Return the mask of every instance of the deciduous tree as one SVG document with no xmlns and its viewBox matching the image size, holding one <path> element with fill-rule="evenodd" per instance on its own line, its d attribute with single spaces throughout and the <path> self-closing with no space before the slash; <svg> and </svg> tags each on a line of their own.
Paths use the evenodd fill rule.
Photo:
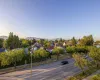
<svg viewBox="0 0 100 80">
<path fill-rule="evenodd" d="M 77 53 L 72 55 L 74 56 L 73 57 L 75 61 L 75 65 L 79 67 L 83 72 L 84 74 L 84 69 L 87 65 L 87 63 L 88 61 L 81 55 Z"/>
</svg>

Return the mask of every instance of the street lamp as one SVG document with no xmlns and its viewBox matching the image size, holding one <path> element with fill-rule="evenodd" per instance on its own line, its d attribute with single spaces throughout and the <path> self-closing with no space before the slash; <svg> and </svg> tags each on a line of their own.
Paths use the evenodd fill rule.
<svg viewBox="0 0 100 80">
<path fill-rule="evenodd" d="M 32 47 L 30 52 L 31 56 L 31 78 L 32 76 L 32 59 L 33 49 Z"/>
</svg>

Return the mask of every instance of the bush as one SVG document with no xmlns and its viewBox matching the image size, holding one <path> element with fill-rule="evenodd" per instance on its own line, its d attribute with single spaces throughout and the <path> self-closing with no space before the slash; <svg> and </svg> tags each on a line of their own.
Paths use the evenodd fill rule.
<svg viewBox="0 0 100 80">
<path fill-rule="evenodd" d="M 76 52 L 81 53 L 88 53 L 88 48 L 84 46 L 77 46 L 76 48 Z"/>
<path fill-rule="evenodd" d="M 88 48 L 84 46 L 71 46 L 66 48 L 68 54 L 69 53 L 88 53 Z"/>
<path fill-rule="evenodd" d="M 75 46 L 70 47 L 70 46 L 66 48 L 67 53 L 75 53 L 76 51 L 76 50 Z"/>
<path fill-rule="evenodd" d="M 43 49 L 38 49 L 40 50 L 36 50 L 33 55 L 34 57 L 34 59 L 45 59 L 49 57 L 49 52 L 47 52 L 47 51 Z"/>
<path fill-rule="evenodd" d="M 75 77 L 70 77 L 66 80 L 79 80 Z"/>
<path fill-rule="evenodd" d="M 64 49 L 60 47 L 55 47 L 52 52 L 53 55 L 57 55 L 57 61 L 59 59 L 59 55 L 65 53 Z"/>
<path fill-rule="evenodd" d="M 0 65 L 3 66 L 9 65 L 15 63 L 16 62 L 20 62 L 23 58 L 25 54 L 24 55 L 24 50 L 22 49 L 18 49 L 20 50 L 14 50 L 6 52 L 1 53 L 0 56 Z"/>
<path fill-rule="evenodd" d="M 61 54 L 65 53 L 63 48 L 59 47 L 57 47 L 53 49 L 52 54 L 54 55 Z"/>
<path fill-rule="evenodd" d="M 100 74 L 99 75 L 95 75 L 90 79 L 93 80 L 100 80 Z"/>
</svg>

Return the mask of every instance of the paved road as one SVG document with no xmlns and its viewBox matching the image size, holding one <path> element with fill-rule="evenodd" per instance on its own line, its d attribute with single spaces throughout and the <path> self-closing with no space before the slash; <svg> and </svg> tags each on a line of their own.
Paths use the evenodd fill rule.
<svg viewBox="0 0 100 80">
<path fill-rule="evenodd" d="M 74 60 L 72 59 L 68 59 L 69 63 L 70 64 L 65 65 L 61 65 L 61 61 L 56 62 L 49 64 L 42 65 L 35 67 L 33 67 L 32 74 L 32 76 L 30 70 L 31 69 L 28 69 L 20 71 L 13 72 L 1 75 L 0 76 L 0 80 L 64 80 L 66 77 L 71 76 L 80 72 L 81 70 L 78 68 L 74 66 Z"/>
</svg>

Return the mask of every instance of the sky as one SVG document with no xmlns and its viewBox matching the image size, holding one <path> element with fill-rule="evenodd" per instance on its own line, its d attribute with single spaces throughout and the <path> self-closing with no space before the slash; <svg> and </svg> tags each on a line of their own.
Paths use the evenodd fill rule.
<svg viewBox="0 0 100 80">
<path fill-rule="evenodd" d="M 3 35 L 8 35 L 10 31 L 17 35 L 21 37 L 31 37 L 50 38 L 62 38 L 66 39 L 71 38 L 74 36 L 77 38 L 79 38 L 85 35 L 87 35 L 86 36 L 91 34 L 93 35 L 95 39 L 100 39 L 100 4 L 100 0 L 0 0 L 0 36 Z"/>
</svg>

